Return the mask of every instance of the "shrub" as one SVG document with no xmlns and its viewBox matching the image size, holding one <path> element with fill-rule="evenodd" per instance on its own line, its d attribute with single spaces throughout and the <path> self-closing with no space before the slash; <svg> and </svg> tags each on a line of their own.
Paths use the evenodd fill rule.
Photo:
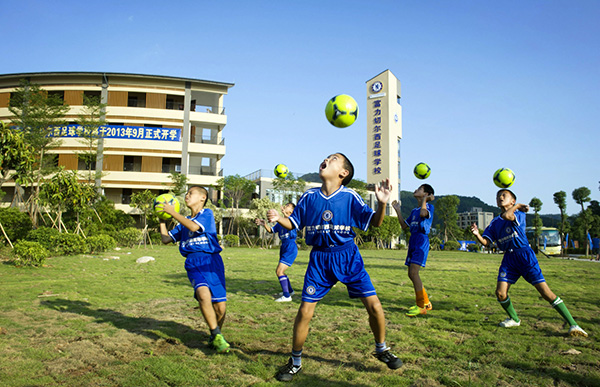
<svg viewBox="0 0 600 387">
<path fill-rule="evenodd" d="M 444 250 L 447 251 L 455 251 L 459 249 L 460 245 L 460 243 L 456 241 L 450 240 L 444 244 Z"/>
<path fill-rule="evenodd" d="M 81 235 L 68 233 L 60 233 L 56 239 L 57 244 L 56 251 L 61 255 L 75 255 L 84 253 L 88 252 L 88 246 L 85 240 Z"/>
<path fill-rule="evenodd" d="M 226 245 L 231 247 L 238 246 L 240 241 L 238 236 L 233 234 L 227 234 L 229 235 L 225 235 L 224 238 Z"/>
<path fill-rule="evenodd" d="M 117 231 L 110 235 L 116 240 L 116 241 L 119 246 L 132 247 L 139 243 L 141 239 L 142 235 L 142 231 L 136 228 L 132 227 L 128 227 L 121 231 Z"/>
<path fill-rule="evenodd" d="M 99 235 L 91 236 L 86 239 L 86 242 L 88 246 L 88 251 L 92 253 L 97 253 L 106 251 L 112 249 L 116 247 L 116 240 L 109 235 L 103 234 Z"/>
<path fill-rule="evenodd" d="M 369 242 L 365 242 L 359 247 L 362 249 L 364 249 L 371 250 L 376 248 L 376 246 L 374 242 L 368 241 Z"/>
<path fill-rule="evenodd" d="M 470 252 L 475 252 L 480 251 L 480 245 L 476 243 L 474 244 L 467 244 L 467 250 Z"/>
<path fill-rule="evenodd" d="M 28 214 L 20 211 L 16 208 L 0 208 L 0 221 L 9 239 L 14 243 L 18 240 L 26 238 L 28 232 L 32 230 L 32 225 L 31 220 Z M 5 237 L 0 236 L 1 239 L 6 243 Z"/>
<path fill-rule="evenodd" d="M 38 242 L 42 246 L 48 250 L 52 252 L 57 252 L 57 239 L 60 234 L 58 230 L 53 228 L 43 227 L 39 227 L 39 228 L 32 230 L 27 234 L 26 239 L 29 241 Z"/>
<path fill-rule="evenodd" d="M 19 240 L 14 244 L 14 248 L 12 253 L 14 257 L 13 264 L 20 266 L 31 266 L 38 267 L 44 264 L 46 258 L 50 255 L 49 251 L 38 242 L 23 240 Z"/>
</svg>

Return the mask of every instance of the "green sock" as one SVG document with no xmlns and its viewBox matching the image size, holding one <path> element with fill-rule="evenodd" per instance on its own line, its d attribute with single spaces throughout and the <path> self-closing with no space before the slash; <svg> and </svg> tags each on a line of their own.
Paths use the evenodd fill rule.
<svg viewBox="0 0 600 387">
<path fill-rule="evenodd" d="M 501 305 L 505 311 L 506 311 L 510 318 L 512 318 L 514 321 L 519 322 L 520 321 L 510 299 L 510 297 L 507 297 L 507 299 L 503 301 L 498 300 Z"/>
<path fill-rule="evenodd" d="M 550 303 L 553 308 L 562 316 L 564 320 L 572 326 L 577 324 L 573 318 L 572 317 L 569 311 L 561 298 L 557 296 L 555 300 Z"/>
</svg>

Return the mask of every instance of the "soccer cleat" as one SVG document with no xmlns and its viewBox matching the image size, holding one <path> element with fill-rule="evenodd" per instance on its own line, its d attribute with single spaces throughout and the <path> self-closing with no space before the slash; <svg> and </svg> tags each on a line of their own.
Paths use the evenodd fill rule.
<svg viewBox="0 0 600 387">
<path fill-rule="evenodd" d="M 276 379 L 280 381 L 290 381 L 293 379 L 294 375 L 300 372 L 302 368 L 302 366 L 294 366 L 292 358 L 289 358 L 289 360 L 287 364 L 280 369 L 276 375 Z"/>
<path fill-rule="evenodd" d="M 582 328 L 577 325 L 572 325 L 569 329 L 568 334 L 573 337 L 578 336 L 584 337 L 588 337 L 588 335 Z"/>
<path fill-rule="evenodd" d="M 518 322 L 509 317 L 509 318 L 506 319 L 498 324 L 501 327 L 507 328 L 520 326 L 521 321 L 518 321 Z"/>
<path fill-rule="evenodd" d="M 403 364 L 401 360 L 393 354 L 390 352 L 390 348 L 386 348 L 383 352 L 374 352 L 373 355 L 375 357 L 380 361 L 384 363 L 391 369 L 396 369 L 400 368 Z"/>
<path fill-rule="evenodd" d="M 275 299 L 275 302 L 290 302 L 292 301 L 292 297 L 291 296 L 289 297 L 282 296 L 279 298 Z"/>
<path fill-rule="evenodd" d="M 405 313 L 405 315 L 411 317 L 415 317 L 422 314 L 427 314 L 427 308 L 421 308 L 418 306 L 414 306 L 410 308 L 409 308 L 408 312 Z"/>
<path fill-rule="evenodd" d="M 225 353 L 229 352 L 230 344 L 227 342 L 222 334 L 217 334 L 212 342 L 212 346 L 217 352 L 221 353 Z"/>
<path fill-rule="evenodd" d="M 292 292 L 290 292 L 290 296 L 293 296 L 295 293 L 296 292 L 292 290 Z M 278 294 L 279 296 L 283 296 L 283 292 L 279 292 Z"/>
</svg>

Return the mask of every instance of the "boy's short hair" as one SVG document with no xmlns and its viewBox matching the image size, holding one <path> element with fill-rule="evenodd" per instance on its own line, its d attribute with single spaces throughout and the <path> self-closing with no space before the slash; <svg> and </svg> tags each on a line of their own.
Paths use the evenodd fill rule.
<svg viewBox="0 0 600 387">
<path fill-rule="evenodd" d="M 350 161 L 347 156 L 340 152 L 337 153 L 342 156 L 343 156 L 345 161 L 344 162 L 343 167 L 350 173 L 342 180 L 342 185 L 347 186 L 353 178 L 354 170 L 353 164 Z"/>
<path fill-rule="evenodd" d="M 283 207 L 289 206 L 287 205 L 291 205 L 293 210 L 295 208 L 295 204 L 291 202 L 289 202 Z"/>
<path fill-rule="evenodd" d="M 205 196 L 205 203 L 208 198 L 208 193 L 207 189 L 201 186 L 197 185 L 193 185 L 188 188 L 188 191 L 194 189 L 198 190 L 202 194 Z"/>
<path fill-rule="evenodd" d="M 517 198 L 515 194 L 510 190 L 506 188 L 503 188 L 501 189 L 497 192 L 496 196 L 497 198 L 499 194 L 504 191 L 509 192 L 515 201 L 517 200 Z"/>
<path fill-rule="evenodd" d="M 425 192 L 431 195 L 434 195 L 434 190 L 432 186 L 428 184 L 422 184 L 421 186 Z"/>
</svg>

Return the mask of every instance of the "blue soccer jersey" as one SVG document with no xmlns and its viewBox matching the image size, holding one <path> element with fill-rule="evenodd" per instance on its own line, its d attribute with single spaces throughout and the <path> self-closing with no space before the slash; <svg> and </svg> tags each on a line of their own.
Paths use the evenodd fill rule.
<svg viewBox="0 0 600 387">
<path fill-rule="evenodd" d="M 409 241 L 409 247 L 406 260 L 404 265 L 417 264 L 425 268 L 428 253 L 430 248 L 430 244 L 428 235 L 431 229 L 433 218 L 434 206 L 427 202 L 426 207 L 428 211 L 428 217 L 422 217 L 420 215 L 421 207 L 413 209 L 405 222 L 409 227 L 411 233 Z"/>
<path fill-rule="evenodd" d="M 297 230 L 305 227 L 307 244 L 316 247 L 328 248 L 343 245 L 354 240 L 355 233 L 351 227 L 356 227 L 364 231 L 367 230 L 374 212 L 354 190 L 342 186 L 329 196 L 324 195 L 320 188 L 309 189 L 303 194 L 289 219 Z"/>
<path fill-rule="evenodd" d="M 515 221 L 509 221 L 504 219 L 500 216 L 495 217 L 485 230 L 481 236 L 493 242 L 495 242 L 500 250 L 505 251 L 509 251 L 516 250 L 529 245 L 526 235 L 526 213 L 519 211 L 514 211 Z"/>
<path fill-rule="evenodd" d="M 280 252 L 280 261 L 290 267 L 294 262 L 297 256 L 298 252 L 298 248 L 296 243 L 297 235 L 297 229 L 288 230 L 279 224 L 277 222 L 272 228 L 272 233 L 277 233 L 281 241 Z"/>
<path fill-rule="evenodd" d="M 193 232 L 181 224 L 179 224 L 168 233 L 175 242 L 180 241 L 179 249 L 181 254 L 185 257 L 194 252 L 202 252 L 211 254 L 223 251 L 218 242 L 214 217 L 212 210 L 204 208 L 193 218 L 187 217 L 200 226 L 199 231 Z"/>
</svg>

